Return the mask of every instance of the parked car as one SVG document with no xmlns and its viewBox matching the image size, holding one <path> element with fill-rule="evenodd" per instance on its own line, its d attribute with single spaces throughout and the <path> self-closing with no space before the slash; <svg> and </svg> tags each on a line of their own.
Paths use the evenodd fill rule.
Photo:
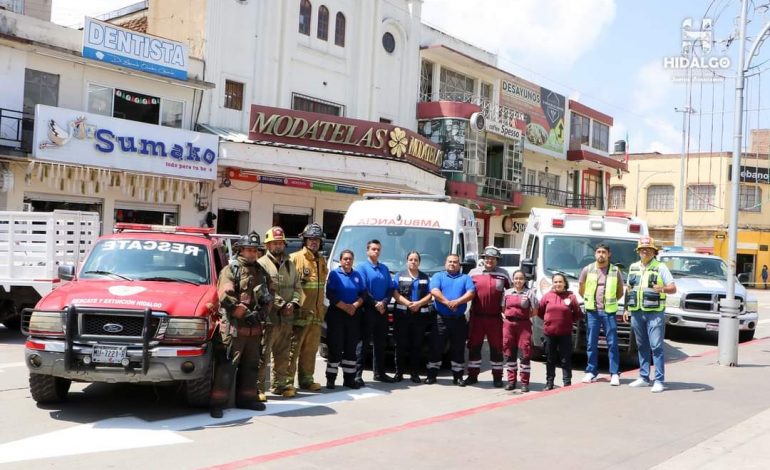
<svg viewBox="0 0 770 470">
<path fill-rule="evenodd" d="M 518 248 L 500 248 L 502 258 L 498 261 L 498 266 L 508 271 L 509 277 L 511 277 L 514 271 L 518 270 L 520 267 L 520 260 L 521 250 Z"/>
<path fill-rule="evenodd" d="M 727 295 L 727 277 L 730 272 L 725 262 L 717 256 L 686 251 L 675 250 L 661 252 L 657 258 L 669 267 L 675 280 L 677 292 L 666 297 L 666 319 L 668 328 L 687 328 L 711 331 L 719 331 L 719 301 Z M 758 302 L 755 296 L 736 280 L 735 287 L 735 296 L 741 303 L 739 318 L 739 339 L 743 342 L 753 339 L 758 320 Z"/>
</svg>

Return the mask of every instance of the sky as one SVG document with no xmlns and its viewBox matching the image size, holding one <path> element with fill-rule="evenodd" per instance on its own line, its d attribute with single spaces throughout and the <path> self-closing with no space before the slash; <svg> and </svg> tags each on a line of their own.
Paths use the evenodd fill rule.
<svg viewBox="0 0 770 470">
<path fill-rule="evenodd" d="M 738 45 L 736 25 L 740 12 L 740 0 L 424 0 L 422 11 L 423 22 L 497 55 L 499 68 L 585 104 L 615 118 L 609 141 L 627 139 L 630 152 L 680 153 L 682 148 L 682 133 L 685 126 L 687 152 L 731 151 L 733 144 L 735 81 Z M 717 43 L 708 54 L 696 47 L 696 54 L 703 59 L 729 59 L 730 66 L 720 70 L 718 81 L 684 80 L 687 69 L 666 67 L 663 60 L 682 54 L 682 24 L 688 18 L 692 19 L 693 31 L 701 31 L 703 17 L 713 22 L 713 38 Z M 770 71 L 759 66 L 747 82 L 743 130 L 770 126 L 761 109 L 770 108 Z M 94 16 L 137 2 L 133 0 L 53 0 L 52 21 L 69 26 L 81 24 L 84 15 Z M 764 0 L 754 0 L 750 5 L 748 36 L 756 35 L 770 19 L 770 10 Z M 755 64 L 770 63 L 770 50 L 756 56 Z M 676 108 L 693 110 L 687 116 Z"/>
</svg>

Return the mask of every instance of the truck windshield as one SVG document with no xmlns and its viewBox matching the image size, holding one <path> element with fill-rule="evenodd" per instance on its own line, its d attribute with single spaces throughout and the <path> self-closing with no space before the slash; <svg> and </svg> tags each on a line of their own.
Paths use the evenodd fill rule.
<svg viewBox="0 0 770 470">
<path fill-rule="evenodd" d="M 80 275 L 81 279 L 164 280 L 203 284 L 211 281 L 208 249 L 203 245 L 175 242 L 133 239 L 107 239 L 97 243 L 84 264 Z"/>
<path fill-rule="evenodd" d="M 635 251 L 637 240 L 609 239 L 605 237 L 577 236 L 545 236 L 543 246 L 544 271 L 549 276 L 557 272 L 561 272 L 573 279 L 578 279 L 582 268 L 595 261 L 595 246 L 601 243 L 607 244 L 611 251 L 611 257 L 610 262 L 618 266 L 625 273 L 631 264 L 639 259 Z"/>
<path fill-rule="evenodd" d="M 709 278 L 713 279 L 726 280 L 728 275 L 728 269 L 723 260 L 715 258 L 685 256 L 669 255 L 660 255 L 660 261 L 667 265 L 672 274 L 676 278 L 688 277 L 699 278 Z"/>
<path fill-rule="evenodd" d="M 380 262 L 386 264 L 393 273 L 406 269 L 406 256 L 409 251 L 415 250 L 419 252 L 421 256 L 420 270 L 430 274 L 443 270 L 445 261 L 452 247 L 452 230 L 447 230 L 407 227 L 367 226 L 348 226 L 342 228 L 338 235 L 331 258 L 333 268 L 339 265 L 339 253 L 344 249 L 351 249 L 355 255 L 355 267 L 367 260 L 366 248 L 367 242 L 374 239 L 378 240 L 382 243 Z"/>
</svg>

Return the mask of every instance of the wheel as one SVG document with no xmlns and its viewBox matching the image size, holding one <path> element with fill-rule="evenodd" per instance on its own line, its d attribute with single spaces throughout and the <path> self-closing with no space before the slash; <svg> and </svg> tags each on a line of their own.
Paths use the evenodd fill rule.
<svg viewBox="0 0 770 470">
<path fill-rule="evenodd" d="M 21 320 L 20 316 L 15 316 L 17 317 L 9 318 L 8 318 L 2 321 L 3 325 L 9 330 L 20 332 Z"/>
<path fill-rule="evenodd" d="M 71 384 L 71 380 L 57 377 L 39 374 L 30 374 L 29 379 L 30 389 L 32 397 L 37 403 L 45 404 L 46 403 L 56 403 L 65 400 Z"/>
<path fill-rule="evenodd" d="M 743 331 L 739 331 L 739 342 L 746 342 L 750 341 L 754 338 L 755 332 L 755 330 L 747 330 Z"/>
<path fill-rule="evenodd" d="M 185 393 L 185 398 L 188 405 L 192 407 L 208 407 L 210 402 L 210 398 L 213 382 L 213 359 L 207 373 L 208 374 L 198 379 L 190 380 L 186 381 L 184 389 Z"/>
</svg>

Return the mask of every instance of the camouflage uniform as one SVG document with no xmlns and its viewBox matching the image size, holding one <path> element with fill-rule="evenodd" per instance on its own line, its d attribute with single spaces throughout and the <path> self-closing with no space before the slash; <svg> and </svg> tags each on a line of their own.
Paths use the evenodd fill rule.
<svg viewBox="0 0 770 470">
<path fill-rule="evenodd" d="M 328 274 L 327 260 L 322 256 L 305 247 L 291 255 L 291 260 L 295 265 L 301 279 L 302 293 L 299 315 L 294 324 L 294 338 L 292 342 L 292 352 L 289 373 L 292 380 L 298 368 L 298 380 L 300 388 L 315 391 L 320 390 L 320 384 L 315 382 L 314 375 L 316 356 L 319 347 L 321 336 L 321 328 L 325 318 L 327 308 L 325 304 L 325 287 Z"/>
<path fill-rule="evenodd" d="M 292 302 L 296 311 L 300 305 L 301 284 L 295 265 L 290 261 L 289 257 L 284 255 L 280 262 L 269 252 L 257 261 L 270 276 L 274 288 L 273 303 L 268 315 L 264 341 L 264 353 L 260 361 L 258 387 L 261 392 L 267 391 L 265 382 L 267 369 L 272 354 L 273 359 L 271 388 L 273 393 L 289 397 L 294 396 L 293 375 L 289 375 L 290 352 L 295 314 L 287 314 L 285 307 Z"/>
<path fill-rule="evenodd" d="M 235 374 L 236 406 L 240 408 L 257 409 L 264 409 L 264 405 L 257 401 L 257 380 L 262 332 L 263 327 L 260 322 L 245 317 L 237 318 L 234 311 L 239 303 L 243 303 L 250 311 L 258 312 L 260 308 L 260 302 L 264 303 L 269 298 L 270 278 L 257 262 L 251 262 L 238 255 L 240 285 L 236 290 L 233 269 L 230 265 L 223 268 L 218 279 L 219 298 L 222 305 L 219 332 L 214 339 L 214 348 L 216 369 L 211 398 L 211 408 L 221 408 L 226 405 Z"/>
</svg>

